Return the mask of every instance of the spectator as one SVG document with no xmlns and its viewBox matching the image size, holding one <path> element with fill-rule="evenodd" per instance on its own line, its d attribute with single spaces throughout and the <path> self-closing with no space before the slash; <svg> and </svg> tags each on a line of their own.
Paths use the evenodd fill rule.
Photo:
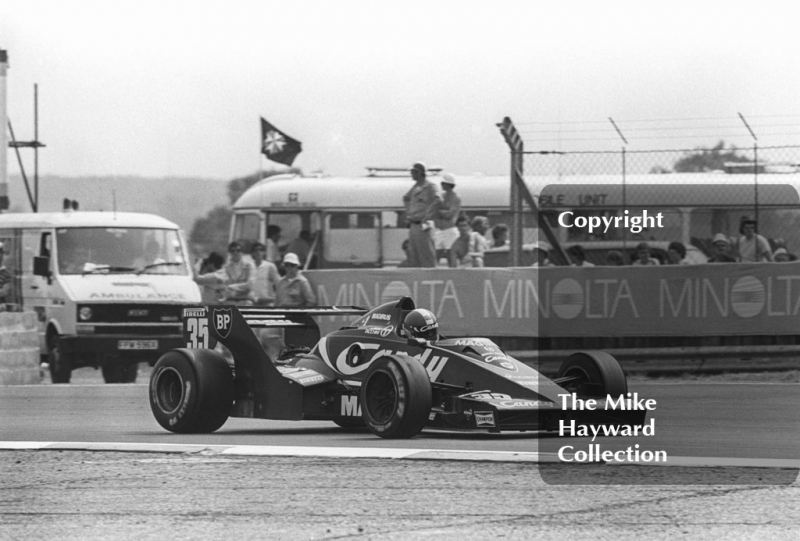
<svg viewBox="0 0 800 541">
<path fill-rule="evenodd" d="M 207 257 L 201 260 L 197 272 L 198 275 L 214 273 L 220 270 L 224 264 L 224 258 L 216 252 L 211 252 Z M 224 288 L 210 283 L 200 286 L 201 294 L 201 302 L 206 305 L 213 304 L 218 304 L 223 295 Z"/>
<path fill-rule="evenodd" d="M 436 252 L 433 237 L 434 218 L 442 203 L 442 199 L 435 185 L 426 180 L 426 168 L 424 164 L 418 162 L 413 165 L 410 171 L 415 184 L 403 197 L 406 213 L 406 219 L 409 225 L 409 266 L 414 267 L 437 267 Z"/>
<path fill-rule="evenodd" d="M 477 231 L 472 231 L 470 224 L 466 216 L 460 216 L 455 222 L 460 234 L 453 243 L 450 249 L 449 260 L 449 267 L 454 268 L 483 267 L 484 263 L 483 253 L 484 251 L 484 240 Z"/>
<path fill-rule="evenodd" d="M 549 251 L 551 250 L 551 246 L 547 243 L 543 241 L 539 241 L 534 244 L 533 248 L 536 258 L 536 259 L 532 265 L 534 267 L 550 267 L 554 266 L 552 262 L 549 261 Z"/>
<path fill-rule="evenodd" d="M 656 258 L 651 257 L 649 244 L 645 242 L 642 242 L 637 245 L 636 250 L 637 259 L 631 263 L 634 266 L 656 266 L 660 264 Z"/>
<path fill-rule="evenodd" d="M 255 268 L 255 279 L 253 285 L 253 293 L 254 303 L 259 306 L 273 306 L 275 302 L 277 284 L 281 278 L 275 264 L 265 259 L 266 253 L 266 245 L 256 241 L 251 248 L 251 254 Z M 262 346 L 271 359 L 275 359 L 283 346 L 283 336 L 281 329 L 268 327 L 253 329 Z"/>
<path fill-rule="evenodd" d="M 310 284 L 300 270 L 300 260 L 296 254 L 289 252 L 283 257 L 283 265 L 286 270 L 286 274 L 277 282 L 276 301 L 277 306 L 286 307 L 308 307 L 316 305 L 317 302 L 316 297 Z"/>
<path fill-rule="evenodd" d="M 607 253 L 605 260 L 605 264 L 609 266 L 624 266 L 624 258 L 622 253 L 616 250 L 612 250 Z"/>
<path fill-rule="evenodd" d="M 729 263 L 736 262 L 736 258 L 731 255 L 731 244 L 727 236 L 722 233 L 717 233 L 713 238 L 712 243 L 714 251 L 712 257 L 707 261 L 710 263 Z"/>
<path fill-rule="evenodd" d="M 254 303 L 261 306 L 270 306 L 274 304 L 275 298 L 276 287 L 280 277 L 277 267 L 271 262 L 265 259 L 266 253 L 266 246 L 259 242 L 252 244 L 251 253 L 255 268 L 255 277 L 252 290 Z"/>
<path fill-rule="evenodd" d="M 667 264 L 670 265 L 688 265 L 692 264 L 686 257 L 687 251 L 685 246 L 681 242 L 673 241 L 668 245 Z"/>
<path fill-rule="evenodd" d="M 437 257 L 437 259 L 448 258 L 449 250 L 459 233 L 456 225 L 456 221 L 461 211 L 461 200 L 454 190 L 456 183 L 455 177 L 450 173 L 445 173 L 442 177 L 441 186 L 443 190 L 442 202 L 437 211 L 434 222 L 436 229 L 434 236 L 434 240 Z"/>
<path fill-rule="evenodd" d="M 312 286 L 300 270 L 300 261 L 297 255 L 292 252 L 287 252 L 283 259 L 283 266 L 287 273 L 278 281 L 276 289 L 276 306 L 281 307 L 308 307 L 315 306 L 317 302 Z M 275 332 L 265 333 L 259 338 L 270 358 L 278 362 L 285 360 L 284 351 L 287 347 L 291 350 L 292 346 L 285 345 L 285 329 L 275 329 Z"/>
<path fill-rule="evenodd" d="M 496 248 L 506 246 L 508 245 L 509 228 L 506 224 L 500 223 L 493 227 L 491 233 L 492 239 L 489 243 L 489 248 Z"/>
<path fill-rule="evenodd" d="M 4 264 L 5 250 L 5 246 L 3 242 L 0 242 L 0 311 L 6 311 L 7 307 L 6 303 L 10 302 L 11 296 L 11 287 L 12 277 L 10 272 Z"/>
<path fill-rule="evenodd" d="M 481 239 L 483 243 L 484 250 L 489 247 L 489 242 L 486 238 L 486 234 L 490 228 L 490 224 L 488 218 L 481 216 L 477 216 L 472 219 L 471 225 L 472 229 L 479 234 Z"/>
<path fill-rule="evenodd" d="M 282 230 L 278 225 L 267 225 L 266 255 L 266 260 L 271 262 L 277 266 L 281 260 L 279 247 L 278 243 L 280 239 Z"/>
<path fill-rule="evenodd" d="M 222 301 L 232 304 L 243 305 L 252 305 L 252 290 L 255 279 L 255 267 L 252 261 L 242 257 L 242 244 L 234 240 L 228 245 L 229 258 L 227 263 L 218 271 L 200 275 L 195 277 L 195 281 L 201 285 L 220 285 L 224 286 Z"/>
<path fill-rule="evenodd" d="M 302 230 L 297 238 L 290 242 L 286 250 L 287 252 L 296 253 L 301 263 L 301 267 L 304 267 L 307 263 L 311 247 L 311 236 L 309 230 Z"/>
<path fill-rule="evenodd" d="M 572 260 L 573 261 L 572 266 L 583 267 L 594 267 L 594 264 L 586 260 L 585 253 L 581 245 L 572 245 L 567 251 L 567 253 Z"/>
<path fill-rule="evenodd" d="M 409 260 L 408 261 L 409 253 L 408 254 L 409 246 L 409 240 L 405 239 L 401 244 L 401 248 L 405 255 L 405 259 L 398 264 L 398 268 L 405 268 L 410 267 Z"/>
<path fill-rule="evenodd" d="M 739 256 L 739 262 L 750 262 L 773 261 L 773 255 L 769 243 L 766 238 L 757 233 L 757 221 L 747 216 L 743 216 L 740 221 L 740 226 L 739 231 L 742 236 L 737 239 L 736 246 Z"/>
<path fill-rule="evenodd" d="M 790 254 L 784 247 L 780 247 L 773 253 L 773 258 L 775 262 L 787 262 L 795 260 L 796 255 L 793 260 L 793 254 Z"/>
</svg>

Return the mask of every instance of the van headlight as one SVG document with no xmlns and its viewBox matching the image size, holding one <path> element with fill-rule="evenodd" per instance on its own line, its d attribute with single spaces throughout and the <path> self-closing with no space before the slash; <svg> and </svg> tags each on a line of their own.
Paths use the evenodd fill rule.
<svg viewBox="0 0 800 541">
<path fill-rule="evenodd" d="M 88 321 L 92 319 L 93 313 L 91 307 L 84 306 L 79 309 L 79 319 L 82 321 Z"/>
</svg>

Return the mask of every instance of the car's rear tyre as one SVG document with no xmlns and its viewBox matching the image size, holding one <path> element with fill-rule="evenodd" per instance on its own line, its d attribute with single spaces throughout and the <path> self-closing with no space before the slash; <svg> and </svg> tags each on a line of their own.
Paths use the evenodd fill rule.
<svg viewBox="0 0 800 541">
<path fill-rule="evenodd" d="M 557 378 L 575 378 L 563 385 L 566 389 L 579 395 L 604 397 L 608 395 L 617 396 L 627 393 L 627 379 L 618 361 L 611 355 L 602 351 L 588 351 L 575 353 L 565 359 L 558 371 Z"/>
<path fill-rule="evenodd" d="M 135 383 L 138 373 L 138 363 L 129 364 L 111 363 L 104 363 L 101 369 L 105 383 Z"/>
<path fill-rule="evenodd" d="M 231 368 L 222 356 L 213 350 L 201 349 L 177 349 L 165 353 L 156 364 L 151 375 L 149 392 L 151 409 L 157 422 L 167 430 L 178 433 L 210 433 L 221 427 L 227 421 L 234 399 L 234 382 Z"/>
<path fill-rule="evenodd" d="M 363 418 L 368 428 L 375 434 L 383 438 L 392 439 L 410 438 L 418 434 L 423 428 L 428 419 L 432 403 L 432 391 L 429 377 L 424 367 L 414 358 L 393 355 L 382 357 L 371 363 L 362 383 L 360 398 Z"/>
</svg>

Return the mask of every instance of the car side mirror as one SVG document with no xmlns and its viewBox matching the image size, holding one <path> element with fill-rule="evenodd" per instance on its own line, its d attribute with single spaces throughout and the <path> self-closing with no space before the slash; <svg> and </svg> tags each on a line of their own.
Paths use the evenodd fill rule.
<svg viewBox="0 0 800 541">
<path fill-rule="evenodd" d="M 50 265 L 50 258 L 46 256 L 35 256 L 33 260 L 33 271 L 34 275 L 41 276 L 47 278 L 49 282 L 51 276 Z"/>
</svg>

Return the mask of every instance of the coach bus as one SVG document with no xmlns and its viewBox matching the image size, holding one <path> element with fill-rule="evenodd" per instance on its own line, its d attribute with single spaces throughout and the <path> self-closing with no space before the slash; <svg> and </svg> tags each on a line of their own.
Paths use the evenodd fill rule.
<svg viewBox="0 0 800 541">
<path fill-rule="evenodd" d="M 755 177 L 751 174 L 699 173 L 628 175 L 623 182 L 621 175 L 526 177 L 526 186 L 539 205 L 559 241 L 565 244 L 580 243 L 585 247 L 611 247 L 631 242 L 630 247 L 644 240 L 664 243 L 677 240 L 701 250 L 710 249 L 710 240 L 717 232 L 737 237 L 740 217 L 747 215 L 758 219 L 760 233 L 772 239 L 781 239 L 791 249 L 800 249 L 800 202 L 797 189 L 800 185 L 800 172 L 762 173 Z M 304 266 L 316 269 L 393 267 L 403 260 L 402 243 L 407 237 L 402 196 L 414 185 L 408 173 L 400 170 L 388 175 L 374 171 L 362 177 L 279 175 L 264 179 L 247 190 L 234 205 L 230 239 L 265 242 L 268 226 L 280 226 L 279 246 L 284 250 L 303 233 L 309 244 Z M 462 210 L 470 217 L 481 215 L 488 217 L 492 226 L 502 223 L 511 225 L 509 176 L 456 176 L 456 191 L 462 199 Z M 621 228 L 598 231 L 563 226 L 558 216 L 567 211 L 572 221 L 579 217 L 617 217 L 627 211 L 632 215 L 646 209 L 651 215 L 660 212 L 663 216 L 661 227 L 649 227 L 635 233 Z M 534 215 L 527 206 L 523 218 L 523 243 L 529 245 L 537 240 L 538 232 Z M 435 173 L 428 178 L 438 186 L 441 178 Z"/>
</svg>

